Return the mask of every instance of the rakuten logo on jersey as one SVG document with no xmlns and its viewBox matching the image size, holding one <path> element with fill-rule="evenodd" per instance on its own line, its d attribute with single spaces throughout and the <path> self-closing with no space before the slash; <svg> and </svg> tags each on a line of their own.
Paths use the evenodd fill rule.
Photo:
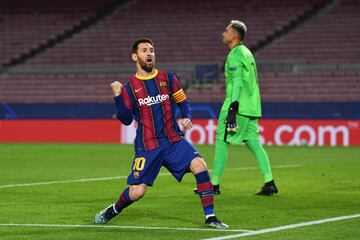
<svg viewBox="0 0 360 240">
<path fill-rule="evenodd" d="M 138 99 L 138 102 L 140 106 L 145 105 L 150 106 L 156 104 L 158 104 L 162 102 L 167 100 L 169 97 L 169 96 L 165 94 L 161 95 L 159 94 L 156 96 L 147 96 L 146 98 L 142 98 Z"/>
</svg>

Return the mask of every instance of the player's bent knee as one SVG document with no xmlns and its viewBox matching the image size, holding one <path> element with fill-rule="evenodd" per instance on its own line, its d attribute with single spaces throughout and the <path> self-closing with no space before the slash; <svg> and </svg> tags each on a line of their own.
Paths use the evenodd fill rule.
<svg viewBox="0 0 360 240">
<path fill-rule="evenodd" d="M 195 174 L 202 172 L 207 170 L 207 166 L 205 160 L 203 158 L 199 157 L 193 159 L 190 165 L 190 170 Z"/>
<path fill-rule="evenodd" d="M 145 184 L 141 184 L 137 185 L 131 185 L 130 188 L 130 192 L 129 194 L 132 201 L 136 201 L 143 197 L 146 191 L 147 187 L 147 185 Z"/>
</svg>

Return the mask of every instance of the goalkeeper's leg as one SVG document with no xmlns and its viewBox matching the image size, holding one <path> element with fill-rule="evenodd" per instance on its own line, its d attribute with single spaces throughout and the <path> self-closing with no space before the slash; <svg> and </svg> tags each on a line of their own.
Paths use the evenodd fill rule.
<svg viewBox="0 0 360 240">
<path fill-rule="evenodd" d="M 228 160 L 228 151 L 229 145 L 225 140 L 226 134 L 226 123 L 225 123 L 227 115 L 227 111 L 221 111 L 219 116 L 217 129 L 216 130 L 215 154 L 214 161 L 214 172 L 213 170 L 211 181 L 214 186 L 214 190 L 218 190 L 214 194 L 219 194 L 220 192 L 219 187 L 221 179 L 223 172 Z"/>
<path fill-rule="evenodd" d="M 263 175 L 265 183 L 273 180 L 273 178 L 270 164 L 268 156 L 266 152 L 258 140 L 250 140 L 246 142 L 246 144 L 247 148 L 252 152 L 256 159 L 260 169 Z"/>
<path fill-rule="evenodd" d="M 229 144 L 225 142 L 222 140 L 216 139 L 215 148 L 214 168 L 212 175 L 211 181 L 213 185 L 219 185 L 221 180 L 221 176 L 222 176 L 224 169 L 228 161 L 228 152 Z"/>
<path fill-rule="evenodd" d="M 271 168 L 268 156 L 266 152 L 258 140 L 250 140 L 245 143 L 248 148 L 254 155 L 257 161 L 261 171 L 263 175 L 265 184 L 264 185 L 259 192 L 256 193 L 256 195 L 270 196 L 276 193 L 278 193 L 278 190 L 273 179 Z"/>
</svg>

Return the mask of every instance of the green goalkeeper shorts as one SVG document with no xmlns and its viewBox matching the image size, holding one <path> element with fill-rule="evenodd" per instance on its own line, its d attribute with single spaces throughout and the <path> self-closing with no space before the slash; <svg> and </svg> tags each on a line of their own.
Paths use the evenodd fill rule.
<svg viewBox="0 0 360 240">
<path fill-rule="evenodd" d="M 220 114 L 216 131 L 216 141 L 224 141 L 230 143 L 236 144 L 240 144 L 245 141 L 252 140 L 259 140 L 258 125 L 258 117 L 252 117 L 241 115 L 237 115 L 237 122 L 238 128 L 235 133 L 230 133 L 226 131 L 226 122 L 228 111 L 226 110 L 220 112 Z"/>
</svg>

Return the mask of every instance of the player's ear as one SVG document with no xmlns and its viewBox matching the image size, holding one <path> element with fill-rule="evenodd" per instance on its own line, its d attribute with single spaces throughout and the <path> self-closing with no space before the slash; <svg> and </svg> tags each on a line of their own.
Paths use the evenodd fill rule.
<svg viewBox="0 0 360 240">
<path fill-rule="evenodd" d="M 138 59 L 138 57 L 136 53 L 132 53 L 132 59 L 135 63 Z"/>
</svg>

